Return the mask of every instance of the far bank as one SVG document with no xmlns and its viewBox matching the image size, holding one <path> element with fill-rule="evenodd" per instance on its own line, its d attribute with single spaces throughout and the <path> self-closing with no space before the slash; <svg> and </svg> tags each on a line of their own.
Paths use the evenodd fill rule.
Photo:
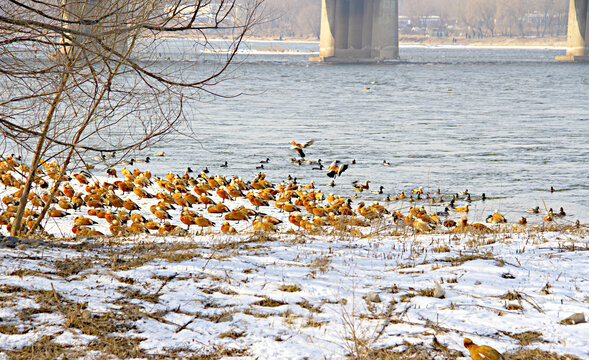
<svg viewBox="0 0 589 360">
<path fill-rule="evenodd" d="M 534 37 L 512 37 L 500 36 L 484 38 L 448 37 L 439 37 L 420 35 L 400 35 L 399 41 L 401 45 L 456 45 L 475 46 L 524 47 L 528 46 L 533 47 L 566 47 L 566 37 L 562 36 L 558 37 L 546 37 L 542 38 Z M 249 37 L 248 40 L 259 41 L 309 42 L 318 42 L 318 38 L 308 37 L 283 37 L 279 38 L 271 37 L 257 37 Z"/>
</svg>

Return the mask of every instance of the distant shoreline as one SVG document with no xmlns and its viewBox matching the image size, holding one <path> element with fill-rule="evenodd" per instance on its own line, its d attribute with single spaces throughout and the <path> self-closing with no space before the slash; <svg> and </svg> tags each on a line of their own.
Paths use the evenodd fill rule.
<svg viewBox="0 0 589 360">
<path fill-rule="evenodd" d="M 418 36 L 404 36 L 402 35 L 399 40 L 399 47 L 437 47 L 460 48 L 524 48 L 532 49 L 537 48 L 566 49 L 566 37 L 527 38 L 515 37 L 504 37 L 500 36 L 489 38 L 470 38 Z M 295 43 L 320 44 L 318 39 L 306 37 L 308 38 L 283 37 L 282 39 L 273 37 L 251 36 L 244 39 L 245 42 L 291 43 Z M 192 40 L 198 41 L 201 36 L 188 34 L 173 34 L 175 35 L 165 37 Z M 206 41 L 232 41 L 230 38 L 219 37 L 217 38 L 210 38 Z M 269 52 L 284 52 L 284 49 L 270 49 Z"/>
<path fill-rule="evenodd" d="M 405 36 L 401 35 L 399 39 L 400 45 L 414 45 L 431 46 L 442 45 L 465 46 L 498 47 L 543 47 L 566 48 L 566 37 L 523 38 L 519 37 L 506 37 L 500 36 L 489 38 L 479 38 L 449 37 L 413 36 Z M 308 43 L 318 42 L 318 39 L 306 38 L 284 38 L 280 39 L 269 37 L 248 37 L 247 41 L 272 41 L 295 42 L 310 42 Z"/>
<path fill-rule="evenodd" d="M 439 37 L 411 36 L 400 36 L 400 44 L 440 45 L 488 46 L 511 47 L 524 47 L 528 46 L 533 47 L 566 47 L 566 37 L 525 38 L 517 37 L 502 37 L 482 38 L 478 39 L 459 37 Z"/>
</svg>

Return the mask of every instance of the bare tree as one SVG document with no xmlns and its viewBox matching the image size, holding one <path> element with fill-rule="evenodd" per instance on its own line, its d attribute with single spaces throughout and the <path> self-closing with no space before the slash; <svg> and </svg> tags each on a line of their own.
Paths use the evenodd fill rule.
<svg viewBox="0 0 589 360">
<path fill-rule="evenodd" d="M 49 1 L 27 0 L 8 0 L 0 2 L 0 75 L 2 90 L 0 97 L 0 126 L 5 148 L 14 149 L 30 159 L 30 166 L 17 169 L 23 176 L 18 209 L 11 227 L 11 235 L 23 234 L 23 217 L 32 187 L 36 187 L 44 173 L 54 179 L 50 197 L 31 229 L 37 227 L 47 211 L 68 169 L 82 164 L 91 154 L 98 155 L 144 148 L 176 130 L 183 124 L 183 102 L 197 100 L 203 93 L 212 94 L 211 87 L 221 81 L 246 34 L 255 23 L 263 0 L 53 0 Z M 161 61 L 158 57 L 162 46 L 167 46 L 166 34 L 194 37 L 193 60 L 214 46 L 208 39 L 211 35 L 228 37 L 226 50 L 216 60 L 198 65 L 198 71 L 193 70 L 196 62 Z"/>
<path fill-rule="evenodd" d="M 315 1 L 311 2 L 307 1 L 305 4 L 301 4 L 302 6 L 296 17 L 296 21 L 297 27 L 301 36 L 306 37 L 312 35 L 318 39 L 320 34 L 321 21 L 320 17 L 321 11 L 320 2 Z"/>
<path fill-rule="evenodd" d="M 542 21 L 537 22 L 537 35 L 544 38 L 547 34 L 551 34 L 553 25 L 558 20 L 561 14 L 567 14 L 567 3 L 563 1 L 544 0 L 540 0 L 538 6 L 538 12 L 540 15 Z"/>
<path fill-rule="evenodd" d="M 517 32 L 517 35 L 522 37 L 526 36 L 527 17 L 528 13 L 532 10 L 528 0 L 502 0 L 501 4 L 500 15 L 504 27 L 509 30 L 510 35 L 514 33 L 514 28 Z"/>
<path fill-rule="evenodd" d="M 451 24 L 453 29 L 461 32 L 466 28 L 469 34 L 479 36 L 494 36 L 498 34 L 526 36 L 534 29 L 540 37 L 547 32 L 558 33 L 566 32 L 566 15 L 568 7 L 568 0 L 433 0 L 429 1 L 417 0 L 399 0 L 399 14 L 410 17 L 415 22 L 425 15 L 440 15 L 442 24 Z"/>
</svg>

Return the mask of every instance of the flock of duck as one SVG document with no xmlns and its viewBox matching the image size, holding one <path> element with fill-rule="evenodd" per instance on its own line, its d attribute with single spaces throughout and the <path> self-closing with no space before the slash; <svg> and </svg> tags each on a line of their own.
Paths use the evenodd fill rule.
<svg viewBox="0 0 589 360">
<path fill-rule="evenodd" d="M 355 198 L 323 193 L 314 183 L 300 184 L 292 177 L 281 183 L 271 183 L 261 171 L 249 181 L 237 176 L 228 179 L 225 175 L 211 175 L 206 167 L 197 175 L 189 168 L 182 174 L 169 173 L 163 177 L 154 176 L 148 171 L 108 168 L 105 176 L 95 176 L 84 170 L 64 177 L 54 199 L 49 196 L 52 184 L 59 178 L 59 165 L 54 161 L 45 161 L 37 171 L 34 186 L 29 195 L 23 223 L 30 227 L 39 215 L 39 210 L 49 201 L 51 205 L 45 226 L 58 226 L 58 231 L 63 234 L 66 226 L 75 236 L 92 237 L 109 235 L 122 236 L 147 233 L 166 234 L 187 234 L 193 225 L 201 230 L 215 228 L 226 234 L 254 231 L 278 231 L 292 229 L 314 232 L 345 230 L 353 234 L 362 234 L 361 227 L 369 227 L 375 223 L 410 229 L 422 233 L 440 230 L 459 232 L 491 232 L 494 224 L 507 224 L 506 217 L 497 211 L 486 217 L 486 223 L 469 223 L 468 217 L 471 195 L 467 190 L 445 199 L 439 191 L 426 195 L 421 187 L 412 190 L 408 197 L 405 192 L 385 197 L 382 202 L 398 201 L 402 205 L 395 211 L 377 201 L 368 204 Z M 2 155 L 0 163 L 0 180 L 3 184 L 0 220 L 0 232 L 9 231 L 18 206 L 28 168 L 13 155 Z M 348 164 L 335 161 L 327 169 L 327 176 L 335 180 L 348 168 Z M 313 140 L 302 145 L 293 141 L 291 145 L 304 162 L 304 149 L 313 144 Z M 548 211 L 543 220 L 548 223 L 566 215 L 561 207 L 560 212 Z M 370 181 L 360 182 L 353 182 L 356 192 L 370 191 Z M 427 201 L 445 210 L 428 213 L 424 205 Z M 513 227 L 526 227 L 527 219 L 523 216 Z M 383 186 L 371 191 L 376 194 L 383 194 Z M 528 209 L 528 213 L 540 213 L 540 208 Z M 477 200 L 485 201 L 485 193 Z M 457 201 L 462 201 L 466 205 L 458 206 Z M 260 161 L 261 166 L 271 160 Z M 126 165 L 137 163 L 136 159 Z"/>
</svg>

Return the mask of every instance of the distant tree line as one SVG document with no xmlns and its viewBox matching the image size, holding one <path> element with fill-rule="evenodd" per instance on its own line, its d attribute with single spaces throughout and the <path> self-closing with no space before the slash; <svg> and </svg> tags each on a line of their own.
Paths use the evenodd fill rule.
<svg viewBox="0 0 589 360">
<path fill-rule="evenodd" d="M 399 6 L 400 20 L 400 28 L 402 33 L 442 34 L 452 36 L 481 37 L 507 36 L 512 37 L 540 37 L 564 35 L 566 31 L 568 18 L 568 0 L 400 0 Z"/>
<path fill-rule="evenodd" d="M 413 34 L 441 36 L 484 37 L 504 36 L 515 37 L 540 37 L 565 35 L 568 17 L 568 0 L 399 0 L 400 28 L 401 34 Z M 254 35 L 278 38 L 318 38 L 320 33 L 321 0 L 267 0 L 266 7 L 267 21 L 254 29 Z"/>
<path fill-rule="evenodd" d="M 257 25 L 251 34 L 259 36 L 266 36 L 276 38 L 312 38 L 319 39 L 320 32 L 321 0 L 268 0 L 265 4 L 265 11 L 266 17 L 264 22 Z"/>
</svg>

